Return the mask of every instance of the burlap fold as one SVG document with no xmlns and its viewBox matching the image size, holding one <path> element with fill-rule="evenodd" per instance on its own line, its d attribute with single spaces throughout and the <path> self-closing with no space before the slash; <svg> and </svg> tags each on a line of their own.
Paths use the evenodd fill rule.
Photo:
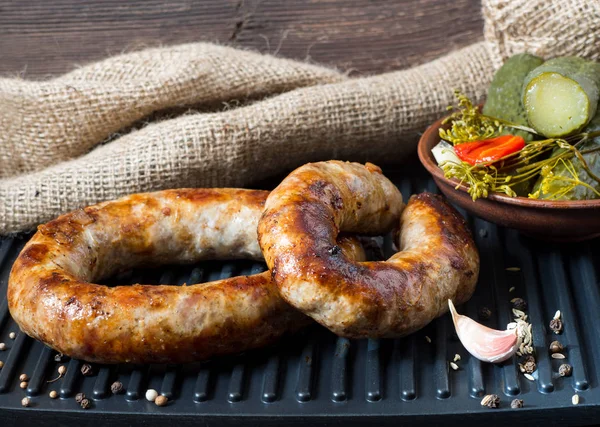
<svg viewBox="0 0 600 427">
<path fill-rule="evenodd" d="M 445 107 L 453 102 L 453 89 L 461 90 L 476 101 L 482 101 L 494 71 L 507 55 L 527 49 L 543 55 L 575 53 L 596 59 L 600 50 L 569 38 L 588 33 L 582 27 L 546 40 L 540 31 L 549 32 L 553 22 L 563 24 L 567 13 L 596 30 L 598 19 L 589 20 L 589 13 L 599 15 L 599 2 L 530 0 L 520 1 L 483 0 L 483 12 L 486 19 L 486 40 L 421 66 L 377 76 L 350 79 L 335 70 L 259 54 L 202 43 L 147 50 L 118 56 L 77 70 L 46 83 L 0 78 L 0 234 L 27 230 L 68 210 L 131 193 L 175 187 L 242 186 L 307 162 L 332 158 L 378 162 L 400 160 L 415 148 L 417 133 L 446 112 Z M 135 130 L 127 129 L 134 123 L 150 118 L 156 111 L 190 105 L 203 111 L 152 123 Z M 242 101 L 239 107 L 222 110 L 222 102 Z M 523 26 L 523 14 L 530 17 L 529 26 Z M 539 15 L 545 20 L 536 24 Z M 552 44 L 560 40 L 555 51 Z"/>
</svg>

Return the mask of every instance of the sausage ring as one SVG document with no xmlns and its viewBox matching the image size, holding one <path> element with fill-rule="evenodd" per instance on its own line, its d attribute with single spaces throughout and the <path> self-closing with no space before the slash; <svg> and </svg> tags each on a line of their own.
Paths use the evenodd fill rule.
<svg viewBox="0 0 600 427">
<path fill-rule="evenodd" d="M 223 354 L 239 352 L 269 344 L 285 333 L 294 331 L 307 324 L 310 319 L 293 309 L 280 298 L 268 272 L 246 277 L 235 277 L 194 286 L 140 285 L 110 287 L 91 283 L 135 266 L 175 263 L 191 263 L 206 259 L 263 259 L 257 241 L 256 229 L 268 192 L 230 189 L 182 189 L 135 195 L 78 210 L 39 227 L 38 231 L 26 245 L 13 265 L 8 286 L 8 301 L 11 314 L 24 332 L 66 355 L 94 362 L 175 363 L 200 360 Z M 360 258 L 364 255 L 356 241 L 341 239 L 345 253 Z"/>
<path fill-rule="evenodd" d="M 411 198 L 400 218 L 400 251 L 384 262 L 356 262 L 337 249 L 335 239 L 340 231 L 381 234 L 389 231 L 396 222 L 403 207 L 401 194 L 376 166 L 331 161 L 305 165 L 295 170 L 269 195 L 258 229 L 260 246 L 282 296 L 290 304 L 339 335 L 351 338 L 399 337 L 420 329 L 447 310 L 447 300 L 451 299 L 457 303 L 465 302 L 473 293 L 479 270 L 479 256 L 471 236 L 462 217 L 440 197 L 426 193 Z"/>
</svg>

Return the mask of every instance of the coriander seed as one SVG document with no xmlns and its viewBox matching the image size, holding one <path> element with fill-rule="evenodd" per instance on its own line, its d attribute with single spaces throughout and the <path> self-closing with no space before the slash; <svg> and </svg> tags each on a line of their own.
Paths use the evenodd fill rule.
<svg viewBox="0 0 600 427">
<path fill-rule="evenodd" d="M 0 361 L 0 369 L 4 366 L 4 362 Z"/>
<path fill-rule="evenodd" d="M 514 399 L 511 403 L 511 408 L 515 409 L 519 408 L 523 408 L 524 406 L 524 401 L 520 399 Z"/>
<path fill-rule="evenodd" d="M 556 318 L 552 319 L 549 325 L 550 329 L 556 334 L 560 334 L 562 332 L 563 326 L 562 322 L 560 318 Z"/>
<path fill-rule="evenodd" d="M 29 397 L 24 397 L 21 401 L 21 403 L 23 407 L 27 407 L 30 406 L 31 401 Z"/>
<path fill-rule="evenodd" d="M 19 386 L 20 386 L 21 389 L 26 389 L 28 384 L 28 382 L 24 381 L 22 381 Z"/>
<path fill-rule="evenodd" d="M 560 376 L 562 377 L 566 377 L 571 376 L 572 372 L 572 366 L 568 364 L 561 364 L 558 371 Z"/>
<path fill-rule="evenodd" d="M 111 392 L 114 394 L 120 394 L 123 390 L 123 385 L 120 381 L 116 381 L 112 383 L 111 388 Z"/>
<path fill-rule="evenodd" d="M 149 401 L 153 403 L 158 396 L 158 392 L 156 390 L 152 389 L 148 389 L 145 394 L 145 398 Z"/>
<path fill-rule="evenodd" d="M 58 372 L 60 376 L 61 374 L 61 376 L 65 374 L 67 370 L 66 366 L 62 365 L 60 367 L 59 365 Z"/>
<path fill-rule="evenodd" d="M 81 408 L 86 409 L 90 408 L 91 407 L 91 403 L 89 399 L 85 398 L 83 398 L 80 403 Z"/>
<path fill-rule="evenodd" d="M 29 381 L 29 378 L 27 374 L 24 373 L 20 375 L 19 378 L 20 381 Z"/>
<path fill-rule="evenodd" d="M 155 399 L 154 401 L 157 406 L 161 407 L 166 405 L 168 401 L 168 399 L 167 397 L 162 395 L 158 395 Z"/>
<path fill-rule="evenodd" d="M 478 311 L 478 318 L 481 320 L 488 320 L 490 319 L 492 314 L 491 310 L 487 307 L 481 307 Z"/>
<path fill-rule="evenodd" d="M 500 399 L 498 395 L 495 394 L 485 395 L 484 397 L 481 402 L 480 402 L 482 406 L 485 406 L 489 408 L 498 408 L 500 404 Z"/>
<path fill-rule="evenodd" d="M 572 404 L 575 405 L 579 404 L 579 396 L 580 395 L 576 394 L 572 396 Z"/>
<path fill-rule="evenodd" d="M 14 340 L 16 337 L 16 333 L 14 332 L 10 332 L 9 334 L 9 338 Z"/>
<path fill-rule="evenodd" d="M 6 350 L 6 344 L 4 342 L 0 342 L 0 351 L 2 351 Z"/>
<path fill-rule="evenodd" d="M 86 397 L 84 393 L 77 393 L 75 397 L 75 401 L 78 403 L 81 403 L 83 399 L 87 398 Z"/>
<path fill-rule="evenodd" d="M 49 392 L 49 397 L 52 399 L 56 399 L 58 396 L 58 394 L 56 390 L 53 390 Z"/>
<path fill-rule="evenodd" d="M 550 345 L 549 349 L 552 354 L 556 353 L 560 353 L 564 351 L 564 347 L 560 342 L 555 340 Z"/>
</svg>

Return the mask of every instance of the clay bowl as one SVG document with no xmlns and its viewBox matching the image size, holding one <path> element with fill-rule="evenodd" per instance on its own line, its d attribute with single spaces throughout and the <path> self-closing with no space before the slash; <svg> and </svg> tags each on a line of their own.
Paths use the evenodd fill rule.
<svg viewBox="0 0 600 427">
<path fill-rule="evenodd" d="M 431 125 L 421 137 L 418 147 L 418 154 L 421 162 L 431 175 L 443 194 L 453 203 L 481 218 L 500 225 L 518 230 L 525 234 L 544 240 L 570 242 L 588 240 L 600 236 L 600 199 L 579 201 L 548 201 L 531 199 L 524 197 L 511 197 L 497 193 L 490 194 L 487 198 L 483 198 L 473 201 L 467 192 L 468 186 L 463 184 L 456 188 L 459 183 L 456 179 L 445 178 L 442 170 L 438 167 L 431 150 L 440 140 L 438 132 L 443 120 L 442 118 Z"/>
</svg>

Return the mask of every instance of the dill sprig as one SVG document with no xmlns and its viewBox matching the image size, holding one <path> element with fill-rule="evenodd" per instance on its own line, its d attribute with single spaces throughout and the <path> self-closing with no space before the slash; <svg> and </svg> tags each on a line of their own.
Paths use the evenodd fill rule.
<svg viewBox="0 0 600 427">
<path fill-rule="evenodd" d="M 454 112 L 442 122 L 443 124 L 452 123 L 449 129 L 440 128 L 439 133 L 441 138 L 455 145 L 457 144 L 490 138 L 498 134 L 502 131 L 502 124 L 497 120 L 492 119 L 482 114 L 478 107 L 474 106 L 470 99 L 459 91 L 455 91 L 455 95 L 458 100 L 458 110 Z M 454 106 L 449 106 L 448 110 L 454 110 Z"/>
<path fill-rule="evenodd" d="M 458 163 L 448 162 L 440 165 L 446 178 L 456 178 L 459 182 L 456 188 L 463 184 L 468 184 L 468 192 L 473 200 L 482 197 L 486 197 L 492 192 L 502 193 L 516 198 L 518 187 L 539 176 L 543 178 L 541 186 L 534 192 L 527 194 L 531 198 L 538 198 L 543 195 L 547 199 L 558 199 L 568 194 L 578 186 L 586 187 L 600 197 L 600 192 L 579 178 L 573 159 L 577 159 L 580 165 L 592 179 L 600 183 L 600 178 L 591 171 L 583 155 L 600 150 L 600 147 L 584 151 L 579 150 L 584 141 L 600 136 L 600 132 L 588 132 L 564 138 L 553 138 L 531 141 L 522 150 L 508 155 L 494 162 L 471 165 L 465 162 Z M 458 102 L 458 109 L 442 122 L 451 126 L 447 129 L 440 128 L 439 133 L 441 138 L 455 145 L 462 143 L 492 138 L 502 133 L 505 127 L 521 130 L 538 135 L 533 129 L 484 115 L 480 111 L 465 95 L 455 91 Z M 559 164 L 565 168 L 569 176 L 555 175 L 554 170 Z M 545 157 L 553 151 L 554 155 Z"/>
</svg>

